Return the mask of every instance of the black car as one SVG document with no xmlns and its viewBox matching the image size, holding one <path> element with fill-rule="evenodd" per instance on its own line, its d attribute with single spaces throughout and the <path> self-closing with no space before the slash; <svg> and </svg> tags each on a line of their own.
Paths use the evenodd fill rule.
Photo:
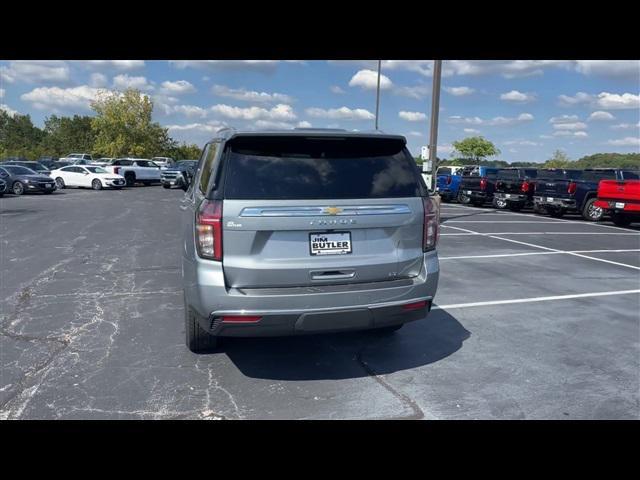
<svg viewBox="0 0 640 480">
<path fill-rule="evenodd" d="M 12 165 L 2 164 L 0 167 L 0 177 L 7 185 L 7 193 L 12 193 L 16 195 L 21 195 L 30 192 L 42 192 L 48 195 L 57 189 L 54 181 L 46 175 L 41 175 L 30 169 L 19 165 Z"/>
<path fill-rule="evenodd" d="M 2 197 L 5 192 L 6 194 L 6 183 L 4 180 L 0 179 L 0 197 Z"/>
<path fill-rule="evenodd" d="M 58 161 L 58 157 L 41 157 L 36 161 L 50 170 L 56 169 L 55 165 Z"/>
<path fill-rule="evenodd" d="M 39 174 L 45 175 L 49 175 L 50 171 L 47 167 L 38 162 L 34 161 L 19 161 L 11 160 L 3 163 L 2 162 L 2 166 L 9 165 L 16 165 L 24 167 L 34 171 Z"/>
<path fill-rule="evenodd" d="M 182 187 L 183 185 L 187 185 L 194 174 L 198 164 L 198 160 L 183 160 L 177 162 L 171 167 L 161 171 L 161 182 L 164 188 L 168 189 L 174 186 Z"/>
<path fill-rule="evenodd" d="M 533 204 L 533 198 L 535 183 L 538 171 L 531 168 L 503 168 L 498 170 L 497 174 L 493 199 L 493 205 L 498 208 L 508 208 L 514 211 L 518 211 Z"/>
</svg>

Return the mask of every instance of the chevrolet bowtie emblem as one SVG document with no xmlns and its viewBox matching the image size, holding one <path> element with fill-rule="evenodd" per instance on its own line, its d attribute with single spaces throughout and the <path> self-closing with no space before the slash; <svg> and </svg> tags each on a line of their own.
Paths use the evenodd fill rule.
<svg viewBox="0 0 640 480">
<path fill-rule="evenodd" d="M 342 212 L 343 210 L 342 208 L 336 207 L 328 207 L 324 209 L 324 213 L 330 215 L 336 215 Z"/>
</svg>

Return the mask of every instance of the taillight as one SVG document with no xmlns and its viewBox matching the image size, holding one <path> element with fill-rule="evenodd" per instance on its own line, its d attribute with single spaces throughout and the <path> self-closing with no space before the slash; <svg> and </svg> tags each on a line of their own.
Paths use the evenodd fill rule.
<svg viewBox="0 0 640 480">
<path fill-rule="evenodd" d="M 239 315 L 226 315 L 222 317 L 222 323 L 255 323 L 259 322 L 262 318 L 261 316 Z"/>
<path fill-rule="evenodd" d="M 423 251 L 426 252 L 435 249 L 439 238 L 439 210 L 437 205 L 432 198 L 423 198 L 424 217 L 423 232 Z"/>
<path fill-rule="evenodd" d="M 567 190 L 569 194 L 573 194 L 575 193 L 577 188 L 577 184 L 574 182 L 570 182 L 568 186 L 568 190 Z"/>
<path fill-rule="evenodd" d="M 522 183 L 521 188 L 522 193 L 526 193 L 530 190 L 531 184 L 527 181 L 526 180 Z"/>
<path fill-rule="evenodd" d="M 447 185 L 450 185 L 452 182 L 452 177 L 450 176 L 448 176 L 446 181 Z"/>
<path fill-rule="evenodd" d="M 417 302 L 406 304 L 402 306 L 402 309 L 406 311 L 418 310 L 419 309 L 426 308 L 427 306 L 427 301 L 420 301 L 418 302 Z"/>
<path fill-rule="evenodd" d="M 201 204 L 196 215 L 196 243 L 198 255 L 202 258 L 219 261 L 222 261 L 222 202 L 216 201 L 204 200 Z"/>
<path fill-rule="evenodd" d="M 487 178 L 482 178 L 480 181 L 480 187 L 482 191 L 486 190 L 487 184 Z"/>
</svg>

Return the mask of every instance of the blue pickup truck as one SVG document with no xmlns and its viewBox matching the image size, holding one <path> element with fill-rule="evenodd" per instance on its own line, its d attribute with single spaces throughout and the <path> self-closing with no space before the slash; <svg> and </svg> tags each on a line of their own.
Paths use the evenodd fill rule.
<svg viewBox="0 0 640 480">
<path fill-rule="evenodd" d="M 437 175 L 437 179 L 436 188 L 443 202 L 449 202 L 457 199 L 461 178 L 462 172 L 465 167 L 461 166 L 444 166 L 438 168 L 436 175 Z"/>
<path fill-rule="evenodd" d="M 564 171 L 562 176 L 555 178 L 548 174 L 538 178 L 535 185 L 534 207 L 535 211 L 541 213 L 547 213 L 553 217 L 560 218 L 567 212 L 579 212 L 586 221 L 600 221 L 605 213 L 602 208 L 596 206 L 598 185 L 601 180 L 619 180 L 638 179 L 640 176 L 637 170 L 601 168 L 590 168 L 592 169 Z"/>
</svg>

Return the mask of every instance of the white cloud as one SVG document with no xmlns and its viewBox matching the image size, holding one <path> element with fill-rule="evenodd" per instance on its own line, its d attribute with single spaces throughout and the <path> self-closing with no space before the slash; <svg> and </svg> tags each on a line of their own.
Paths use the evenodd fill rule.
<svg viewBox="0 0 640 480">
<path fill-rule="evenodd" d="M 531 93 L 526 93 L 520 92 L 516 90 L 512 90 L 509 92 L 507 92 L 500 95 L 500 99 L 502 100 L 521 103 L 526 103 L 535 100 L 535 95 Z"/>
<path fill-rule="evenodd" d="M 206 123 L 194 123 L 183 125 L 168 125 L 165 127 L 172 131 L 193 131 L 202 132 L 215 133 L 227 125 L 223 122 L 219 122 L 214 121 Z"/>
<path fill-rule="evenodd" d="M 438 156 L 443 155 L 450 154 L 455 151 L 455 148 L 450 144 L 445 144 L 443 145 L 437 145 L 437 154 Z"/>
<path fill-rule="evenodd" d="M 312 128 L 312 124 L 310 122 L 306 121 L 299 121 L 297 125 L 298 128 Z"/>
<path fill-rule="evenodd" d="M 575 122 L 579 120 L 579 117 L 576 115 L 563 115 L 559 116 L 550 118 L 549 122 L 553 124 L 558 123 L 564 123 Z"/>
<path fill-rule="evenodd" d="M 238 120 L 281 120 L 279 121 L 295 120 L 296 116 L 291 106 L 284 104 L 279 104 L 268 110 L 264 108 L 254 106 L 246 108 L 235 107 L 223 104 L 211 106 L 211 111 L 227 118 Z"/>
<path fill-rule="evenodd" d="M 343 94 L 347 93 L 340 87 L 335 85 L 330 87 L 330 91 L 335 94 Z"/>
<path fill-rule="evenodd" d="M 55 61 L 11 61 L 8 66 L 0 66 L 0 81 L 4 81 L 8 83 L 20 82 L 29 83 L 61 82 L 69 81 L 70 76 L 70 70 L 66 62 L 54 60 Z"/>
<path fill-rule="evenodd" d="M 586 124 L 582 122 L 573 122 L 569 123 L 555 123 L 553 124 L 553 128 L 557 130 L 574 130 L 572 131 L 582 130 L 587 128 L 587 124 Z"/>
<path fill-rule="evenodd" d="M 90 86 L 98 88 L 107 86 L 108 82 L 107 76 L 101 73 L 92 73 L 90 79 Z"/>
<path fill-rule="evenodd" d="M 459 86 L 461 87 L 444 87 L 443 89 L 448 93 L 454 96 L 464 96 L 469 95 L 475 92 L 475 90 L 469 87 L 463 86 Z"/>
<path fill-rule="evenodd" d="M 351 109 L 345 106 L 333 109 L 311 108 L 305 109 L 308 116 L 319 118 L 325 118 L 339 120 L 370 120 L 375 118 L 374 114 L 365 109 Z"/>
<path fill-rule="evenodd" d="M 169 64 L 179 69 L 190 68 L 223 71 L 252 71 L 264 73 L 270 73 L 274 72 L 281 61 L 275 60 L 207 60 L 203 61 L 183 60 L 178 61 L 169 61 Z M 290 60 L 284 62 L 289 63 L 306 64 L 302 61 Z"/>
<path fill-rule="evenodd" d="M 625 138 L 610 140 L 607 141 L 607 144 L 611 145 L 620 146 L 635 146 L 640 147 L 640 137 L 625 137 Z"/>
<path fill-rule="evenodd" d="M 611 126 L 610 128 L 616 130 L 635 129 L 640 128 L 640 120 L 639 122 L 635 124 L 627 123 L 623 123 Z"/>
<path fill-rule="evenodd" d="M 560 105 L 565 106 L 573 106 L 583 104 L 588 104 L 593 102 L 593 95 L 588 94 L 584 92 L 577 92 L 574 96 L 560 95 L 558 97 Z"/>
<path fill-rule="evenodd" d="M 480 132 L 479 130 L 472 128 L 465 128 L 462 130 L 466 133 L 471 134 L 479 134 Z"/>
<path fill-rule="evenodd" d="M 553 136 L 572 137 L 576 137 L 581 138 L 579 137 L 585 138 L 589 136 L 586 132 L 582 131 L 559 130 L 558 130 L 553 133 Z"/>
<path fill-rule="evenodd" d="M 604 111 L 596 111 L 592 113 L 591 114 L 587 120 L 590 121 L 610 121 L 615 120 L 615 118 L 611 113 Z"/>
<path fill-rule="evenodd" d="M 575 70 L 586 75 L 590 75 L 612 77 L 631 77 L 640 78 L 640 63 L 636 60 L 577 60 Z"/>
<path fill-rule="evenodd" d="M 413 136 L 420 137 L 424 136 L 424 133 L 423 133 L 416 131 L 411 131 L 407 134 L 410 136 Z"/>
<path fill-rule="evenodd" d="M 155 88 L 148 81 L 146 77 L 142 76 L 130 76 L 127 74 L 119 74 L 113 78 L 113 88 L 123 90 L 130 88 L 142 90 L 152 90 Z"/>
<path fill-rule="evenodd" d="M 640 95 L 635 95 L 630 93 L 618 94 L 614 94 L 606 92 L 603 92 L 599 94 L 596 102 L 598 106 L 604 109 L 636 109 L 640 108 Z"/>
<path fill-rule="evenodd" d="M 359 71 L 353 76 L 349 82 L 349 86 L 354 87 L 360 87 L 367 90 L 376 90 L 377 88 L 378 75 L 376 71 L 364 69 Z M 384 90 L 390 89 L 394 86 L 392 82 L 386 75 L 380 74 L 380 89 Z"/>
<path fill-rule="evenodd" d="M 401 119 L 408 121 L 415 122 L 424 121 L 427 117 L 425 113 L 419 112 L 404 111 L 400 111 L 398 115 Z"/>
<path fill-rule="evenodd" d="M 190 118 L 205 118 L 208 114 L 207 110 L 201 107 L 192 105 L 182 105 L 168 106 L 167 104 L 168 109 L 167 110 L 169 113 L 166 114 L 172 114 L 176 113 L 184 115 Z"/>
<path fill-rule="evenodd" d="M 529 146 L 539 146 L 542 144 L 528 140 L 512 140 L 503 142 L 505 146 L 506 145 L 510 145 Z"/>
<path fill-rule="evenodd" d="M 249 91 L 242 88 L 238 89 L 234 89 L 221 85 L 214 85 L 212 88 L 212 93 L 221 97 L 232 98 L 236 100 L 260 103 L 274 103 L 278 102 L 283 103 L 291 103 L 295 100 L 291 96 L 280 93 L 269 93 L 265 92 Z"/>
<path fill-rule="evenodd" d="M 395 85 L 392 90 L 395 95 L 399 95 L 420 100 L 424 98 L 428 95 L 430 91 L 430 87 L 425 85 L 405 86 L 399 86 Z"/>
<path fill-rule="evenodd" d="M 139 69 L 145 67 L 145 62 L 142 60 L 94 60 L 90 61 L 78 61 L 87 67 L 94 69 L 114 69 L 122 71 L 127 71 Z"/>
<path fill-rule="evenodd" d="M 21 100 L 31 103 L 34 108 L 42 110 L 68 110 L 72 111 L 79 110 L 90 110 L 90 102 L 95 99 L 99 91 L 99 89 L 84 85 L 70 88 L 50 87 L 39 87 L 27 93 L 21 95 Z"/>
<path fill-rule="evenodd" d="M 480 125 L 495 126 L 509 126 L 532 121 L 535 117 L 529 113 L 523 113 L 515 117 L 503 117 L 501 116 L 495 117 L 489 120 L 485 120 L 479 117 L 471 117 L 451 116 L 447 119 L 447 123 L 454 124 Z"/>
<path fill-rule="evenodd" d="M 2 103 L 1 105 L 0 103 L 0 110 L 5 111 L 8 115 L 12 117 L 17 114 L 19 113 L 19 112 L 13 109 L 6 104 Z"/>
<path fill-rule="evenodd" d="M 196 92 L 196 88 L 189 82 L 185 80 L 179 80 L 177 81 L 165 81 L 161 83 L 161 89 L 164 93 L 176 95 L 192 93 Z"/>
</svg>

